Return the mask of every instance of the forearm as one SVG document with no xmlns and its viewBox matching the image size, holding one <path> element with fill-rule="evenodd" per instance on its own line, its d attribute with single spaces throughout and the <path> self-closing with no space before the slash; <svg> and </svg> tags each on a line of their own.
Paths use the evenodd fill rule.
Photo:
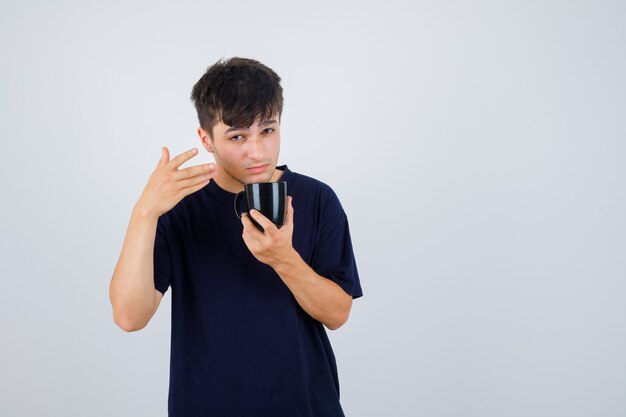
<svg viewBox="0 0 626 417">
<path fill-rule="evenodd" d="M 293 294 L 300 306 L 311 316 L 332 330 L 339 328 L 348 318 L 352 302 L 352 297 L 333 281 L 318 274 L 308 265 L 294 249 L 290 254 L 275 265 L 271 265 Z"/>
<path fill-rule="evenodd" d="M 110 283 L 110 299 L 113 309 L 114 322 L 126 330 L 141 328 L 149 318 L 156 301 L 153 277 L 153 255 L 158 217 L 144 211 L 139 207 L 134 207 L 121 253 Z"/>
</svg>

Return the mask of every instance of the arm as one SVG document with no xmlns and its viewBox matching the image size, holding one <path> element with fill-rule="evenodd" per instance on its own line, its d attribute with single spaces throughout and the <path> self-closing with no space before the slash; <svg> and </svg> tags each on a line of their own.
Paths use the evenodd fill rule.
<svg viewBox="0 0 626 417">
<path fill-rule="evenodd" d="M 347 293 L 335 282 L 316 273 L 301 257 L 294 248 L 287 257 L 272 266 L 293 294 L 300 306 L 311 316 L 322 323 L 331 330 L 335 330 L 342 326 L 348 319 L 352 304 L 352 296 Z"/>
<path fill-rule="evenodd" d="M 163 147 L 161 157 L 138 201 L 134 206 L 121 253 L 110 283 L 110 300 L 113 307 L 114 322 L 125 331 L 136 331 L 145 327 L 158 308 L 162 295 L 155 287 L 154 278 L 154 252 L 159 217 L 170 210 L 186 196 L 207 185 L 215 171 L 215 164 L 206 164 L 194 166 L 180 170 L 182 164 L 197 154 L 195 148 L 179 155 L 170 161 L 168 148 Z"/>
<path fill-rule="evenodd" d="M 328 329 L 335 330 L 347 321 L 352 304 L 352 296 L 345 291 L 335 282 L 316 273 L 301 257 L 292 245 L 293 223 L 294 210 L 291 203 L 292 197 L 288 195 L 286 220 L 282 228 L 278 229 L 272 222 L 256 210 L 251 210 L 250 215 L 263 227 L 264 232 L 259 231 L 253 224 L 245 212 L 242 216 L 242 222 L 244 226 L 242 237 L 253 255 L 260 261 L 272 267 L 289 288 L 300 305 L 308 314 L 325 325 Z"/>
<path fill-rule="evenodd" d="M 113 309 L 114 322 L 122 329 L 129 332 L 139 330 L 145 327 L 154 314 L 162 295 L 155 288 L 153 278 L 153 255 L 158 216 L 136 205 L 133 210 L 121 253 L 110 283 L 110 299 Z"/>
</svg>

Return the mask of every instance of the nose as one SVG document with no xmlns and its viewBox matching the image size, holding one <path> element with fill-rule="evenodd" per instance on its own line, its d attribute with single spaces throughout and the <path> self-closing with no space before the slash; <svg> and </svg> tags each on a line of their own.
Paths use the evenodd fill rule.
<svg viewBox="0 0 626 417">
<path fill-rule="evenodd" d="M 247 151 L 249 159 L 257 161 L 264 161 L 264 150 L 263 139 L 256 137 L 248 141 L 248 146 Z"/>
</svg>

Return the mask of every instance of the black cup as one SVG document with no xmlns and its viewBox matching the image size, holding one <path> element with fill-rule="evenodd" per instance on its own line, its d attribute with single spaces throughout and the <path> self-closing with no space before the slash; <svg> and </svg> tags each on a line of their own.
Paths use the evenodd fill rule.
<svg viewBox="0 0 626 417">
<path fill-rule="evenodd" d="M 286 216 L 287 183 L 284 181 L 275 182 L 253 183 L 244 185 L 244 191 L 238 192 L 234 200 L 234 208 L 237 216 L 241 218 L 242 212 L 240 205 L 240 198 L 245 195 L 247 206 L 246 212 L 249 214 L 250 209 L 254 209 L 260 212 L 277 226 L 277 228 L 281 228 L 284 224 Z M 250 216 L 248 217 L 259 230 L 264 231 L 261 225 Z"/>
</svg>

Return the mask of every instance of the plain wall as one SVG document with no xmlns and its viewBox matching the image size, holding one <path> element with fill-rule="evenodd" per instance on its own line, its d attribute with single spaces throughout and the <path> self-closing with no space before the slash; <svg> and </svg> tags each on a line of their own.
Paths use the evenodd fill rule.
<svg viewBox="0 0 626 417">
<path fill-rule="evenodd" d="M 342 404 L 347 416 L 477 416 L 626 416 L 626 78 L 626 5 L 618 1 L 450 1 L 242 2 L 2 1 L 0 8 L 1 268 L 0 416 L 165 416 L 167 412 L 171 307 L 169 290 L 152 322 L 140 332 L 126 333 L 114 324 L 108 291 L 132 209 L 160 156 L 160 146 L 168 146 L 172 156 L 196 146 L 202 151 L 192 164 L 213 161 L 196 136 L 197 118 L 189 96 L 194 82 L 220 57 L 242 56 L 260 60 L 282 76 L 285 100 L 279 163 L 333 186 L 348 215 L 364 297 L 355 300 L 349 322 L 337 331 L 328 331 L 338 363 Z"/>
</svg>

